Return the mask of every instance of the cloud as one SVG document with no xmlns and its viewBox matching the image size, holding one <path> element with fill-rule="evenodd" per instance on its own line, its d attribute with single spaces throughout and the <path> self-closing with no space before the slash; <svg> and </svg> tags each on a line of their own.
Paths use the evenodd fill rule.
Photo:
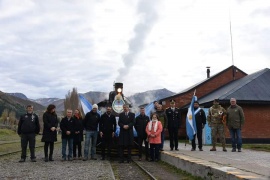
<svg viewBox="0 0 270 180">
<path fill-rule="evenodd" d="M 211 66 L 211 75 L 215 74 L 232 65 L 229 24 L 229 7 L 231 14 L 234 60 L 235 65 L 245 72 L 252 73 L 270 66 L 269 42 L 268 44 L 270 26 L 269 13 L 270 2 L 266 0 L 250 1 L 220 1 L 213 0 L 201 1 L 192 0 L 179 2 L 174 0 L 158 1 L 151 0 L 147 1 L 140 0 L 90 1 L 55 0 L 42 1 L 20 0 L 1 0 L 0 5 L 0 75 L 1 83 L 0 90 L 6 92 L 21 92 L 31 98 L 54 97 L 63 98 L 68 91 L 75 87 L 81 92 L 96 91 L 108 92 L 112 90 L 114 81 L 122 81 L 124 85 L 124 92 L 126 96 L 138 92 L 161 88 L 166 88 L 174 92 L 178 92 L 206 79 L 206 66 Z"/>
</svg>

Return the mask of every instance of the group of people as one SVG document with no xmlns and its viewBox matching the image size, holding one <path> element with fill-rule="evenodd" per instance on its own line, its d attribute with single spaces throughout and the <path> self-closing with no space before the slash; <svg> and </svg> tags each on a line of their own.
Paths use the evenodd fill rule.
<svg viewBox="0 0 270 180">
<path fill-rule="evenodd" d="M 94 104 L 91 111 L 86 114 L 84 120 L 78 108 L 74 112 L 70 109 L 66 109 L 66 116 L 61 120 L 59 129 L 59 122 L 55 110 L 55 105 L 50 104 L 43 116 L 43 130 L 41 142 L 44 142 L 44 158 L 45 162 L 54 161 L 53 156 L 54 144 L 57 140 L 57 131 L 60 129 L 62 133 L 62 161 L 78 159 L 85 161 L 89 159 L 93 160 L 97 160 L 96 155 L 96 148 L 97 138 L 99 134 L 101 140 L 102 160 L 110 159 L 112 144 L 116 129 L 116 117 L 112 113 L 112 107 L 108 106 L 105 113 L 101 115 L 97 112 L 98 106 Z M 161 104 L 155 101 L 155 106 L 149 118 L 145 113 L 144 107 L 140 107 L 140 113 L 136 118 L 134 113 L 130 112 L 129 105 L 123 104 L 123 112 L 119 114 L 118 124 L 120 128 L 120 132 L 118 142 L 120 163 L 124 163 L 124 150 L 127 149 L 127 162 L 131 162 L 131 151 L 134 141 L 133 126 L 137 132 L 137 139 L 139 151 L 139 160 L 142 160 L 142 145 L 145 144 L 145 150 L 146 160 L 153 161 L 158 161 L 160 158 L 160 151 L 163 151 L 165 131 L 168 131 L 170 142 L 170 151 L 174 150 L 178 151 L 178 131 L 180 126 L 181 118 L 180 109 L 175 107 L 175 100 L 170 100 L 170 107 L 164 110 Z M 218 99 L 213 100 L 213 105 L 209 110 L 207 118 L 208 124 L 211 128 L 212 140 L 213 148 L 209 151 L 216 151 L 217 134 L 218 134 L 223 147 L 223 151 L 227 151 L 225 147 L 225 141 L 224 128 L 227 123 L 232 141 L 232 151 L 235 152 L 237 147 L 238 152 L 241 152 L 242 142 L 241 133 L 241 129 L 244 123 L 244 114 L 242 108 L 236 104 L 236 98 L 231 98 L 230 102 L 231 104 L 227 111 L 219 105 Z M 20 162 L 25 162 L 27 146 L 29 142 L 30 155 L 31 162 L 36 162 L 35 149 L 36 136 L 40 131 L 40 126 L 38 116 L 33 111 L 33 106 L 28 104 L 26 113 L 21 116 L 18 126 L 18 133 L 21 138 L 21 146 L 22 150 Z M 202 145 L 202 130 L 206 123 L 206 117 L 205 113 L 199 106 L 199 101 L 194 101 L 194 111 L 197 131 L 192 141 L 192 147 L 191 151 L 195 151 L 196 147 L 195 138 L 197 137 L 199 150 L 203 152 Z M 84 130 L 85 132 L 85 138 L 84 153 L 82 156 L 82 142 L 84 139 Z M 150 158 L 149 155 L 149 145 L 150 147 Z M 104 152 L 107 148 L 107 153 Z"/>
<path fill-rule="evenodd" d="M 76 158 L 76 149 L 78 149 L 78 157 L 81 157 L 81 141 L 83 141 L 83 130 L 82 117 L 78 108 L 72 115 L 72 110 L 68 109 L 66 112 L 67 114 L 60 123 L 60 128 L 62 132 L 62 159 L 65 160 L 68 158 L 68 160 L 72 160 L 71 157 Z M 38 135 L 40 131 L 40 126 L 38 117 L 33 111 L 33 106 L 28 104 L 27 108 L 27 112 L 23 115 L 20 118 L 18 126 L 18 133 L 21 138 L 21 146 L 22 150 L 20 162 L 25 162 L 26 156 L 26 150 L 29 142 L 30 155 L 31 162 L 36 162 L 35 149 L 36 135 Z M 56 107 L 52 104 L 50 104 L 43 115 L 43 131 L 41 141 L 44 142 L 44 162 L 54 161 L 53 156 L 54 148 L 54 144 L 57 140 L 57 131 L 59 131 L 59 122 L 55 111 Z M 66 155 L 66 147 L 68 144 L 69 153 L 70 154 Z"/>
<path fill-rule="evenodd" d="M 180 126 L 181 118 L 179 109 L 175 107 L 175 101 L 171 99 L 170 103 L 170 107 L 164 110 L 161 104 L 154 100 L 154 108 L 151 112 L 150 118 L 146 115 L 144 107 L 140 107 L 140 113 L 135 119 L 135 124 L 134 126 L 137 132 L 138 137 L 139 155 L 139 160 L 142 160 L 142 148 L 143 142 L 145 146 L 145 150 L 146 160 L 154 161 L 158 161 L 160 158 L 160 151 L 163 151 L 164 141 L 165 137 L 165 133 L 168 129 L 169 134 L 170 144 L 170 150 L 173 151 L 174 150 L 178 151 L 178 131 Z M 150 160 L 149 157 L 149 143 L 150 145 Z"/>
<path fill-rule="evenodd" d="M 208 125 L 211 129 L 211 133 L 212 147 L 209 151 L 216 151 L 217 138 L 219 137 L 219 139 L 222 145 L 222 151 L 227 152 L 226 146 L 225 133 L 226 124 L 229 130 L 231 139 L 232 148 L 232 152 L 236 152 L 236 147 L 239 153 L 241 151 L 242 145 L 242 141 L 241 130 L 243 125 L 245 121 L 243 110 L 240 106 L 236 104 L 236 99 L 231 97 L 230 101 L 230 105 L 226 111 L 219 103 L 219 99 L 214 99 L 213 104 L 209 109 L 207 117 L 205 114 L 204 110 L 199 107 L 199 102 L 197 101 L 194 102 L 194 112 L 196 124 L 196 133 L 192 141 L 192 147 L 191 151 L 196 151 L 196 145 L 195 141 L 197 136 L 198 144 L 199 151 L 203 151 L 202 146 L 202 130 L 204 129 L 206 122 L 207 118 Z"/>
<path fill-rule="evenodd" d="M 225 146 L 226 145 L 225 136 L 225 127 L 227 126 L 229 130 L 232 144 L 232 152 L 237 152 L 235 151 L 241 152 L 242 145 L 242 141 L 241 130 L 244 124 L 245 120 L 243 110 L 238 104 L 237 106 L 236 99 L 231 97 L 230 101 L 230 105 L 227 109 L 227 112 L 220 104 L 219 106 L 219 101 L 220 100 L 216 99 L 213 101 L 213 105 L 214 106 L 210 107 L 209 112 L 207 118 L 208 124 L 211 128 L 212 144 L 213 147 L 209 150 L 212 151 L 216 151 L 217 136 L 218 138 L 218 135 L 224 152 L 228 152 Z"/>
</svg>

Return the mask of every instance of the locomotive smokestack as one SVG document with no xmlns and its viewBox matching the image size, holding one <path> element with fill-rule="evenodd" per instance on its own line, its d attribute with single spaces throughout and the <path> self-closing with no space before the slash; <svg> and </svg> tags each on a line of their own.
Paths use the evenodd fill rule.
<svg viewBox="0 0 270 180">
<path fill-rule="evenodd" d="M 210 67 L 209 66 L 205 68 L 207 68 L 207 78 L 210 78 Z"/>
</svg>

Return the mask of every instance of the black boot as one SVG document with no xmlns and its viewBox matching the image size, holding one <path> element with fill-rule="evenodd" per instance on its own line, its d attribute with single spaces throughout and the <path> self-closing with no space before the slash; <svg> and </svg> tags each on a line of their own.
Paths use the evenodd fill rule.
<svg viewBox="0 0 270 180">
<path fill-rule="evenodd" d="M 48 162 L 48 157 L 45 157 L 44 161 L 45 159 L 45 162 Z"/>
<path fill-rule="evenodd" d="M 21 163 L 21 162 L 25 162 L 25 158 L 22 158 L 18 161 Z"/>
<path fill-rule="evenodd" d="M 54 158 L 53 160 L 52 155 L 49 156 L 49 161 L 54 161 Z"/>
</svg>

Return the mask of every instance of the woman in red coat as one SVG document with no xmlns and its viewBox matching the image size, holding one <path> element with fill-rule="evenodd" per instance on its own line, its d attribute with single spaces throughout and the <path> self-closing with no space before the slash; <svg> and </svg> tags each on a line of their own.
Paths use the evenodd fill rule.
<svg viewBox="0 0 270 180">
<path fill-rule="evenodd" d="M 154 113 L 151 115 L 151 120 L 148 124 L 146 128 L 146 132 L 148 136 L 148 140 L 150 144 L 150 150 L 151 160 L 149 161 L 158 161 L 159 159 L 159 153 L 161 141 L 161 133 L 163 128 L 161 122 L 157 120 L 159 119 L 158 114 Z"/>
</svg>

